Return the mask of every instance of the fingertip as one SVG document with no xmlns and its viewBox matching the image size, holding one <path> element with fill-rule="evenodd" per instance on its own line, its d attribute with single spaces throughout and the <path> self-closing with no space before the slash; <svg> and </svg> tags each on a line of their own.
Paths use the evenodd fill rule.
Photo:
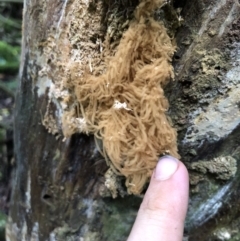
<svg viewBox="0 0 240 241">
<path fill-rule="evenodd" d="M 161 158 L 158 163 L 150 181 L 148 189 L 143 200 L 142 205 L 143 207 L 147 203 L 148 206 L 152 204 L 152 207 L 149 208 L 153 210 L 158 208 L 162 210 L 167 209 L 169 205 L 173 205 L 176 207 L 181 206 L 182 213 L 186 212 L 188 203 L 189 189 L 189 178 L 188 171 L 185 165 L 181 161 L 170 156 L 166 156 Z"/>
<path fill-rule="evenodd" d="M 154 175 L 155 179 L 161 181 L 169 179 L 177 170 L 179 165 L 179 160 L 171 156 L 167 155 L 159 159 L 159 160 L 155 169 Z"/>
<path fill-rule="evenodd" d="M 184 224 L 188 203 L 189 181 L 188 171 L 184 164 L 180 161 L 168 156 L 161 159 L 158 164 L 152 176 L 149 186 L 139 210 L 138 215 L 130 235 L 128 241 L 143 240 L 155 241 L 164 240 L 178 241 L 182 240 Z M 158 174 L 160 174 L 160 179 L 158 175 Z"/>
</svg>

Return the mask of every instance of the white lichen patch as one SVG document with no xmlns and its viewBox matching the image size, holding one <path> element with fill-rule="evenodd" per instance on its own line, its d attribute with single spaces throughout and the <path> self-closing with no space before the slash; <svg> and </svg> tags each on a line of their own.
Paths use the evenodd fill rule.
<svg viewBox="0 0 240 241">
<path fill-rule="evenodd" d="M 237 160 L 230 156 L 226 156 L 224 157 L 218 157 L 213 159 L 209 161 L 199 161 L 191 164 L 190 167 L 191 170 L 194 170 L 204 174 L 209 173 L 215 174 L 217 179 L 225 180 L 229 180 L 230 178 L 234 177 L 237 171 Z"/>
</svg>

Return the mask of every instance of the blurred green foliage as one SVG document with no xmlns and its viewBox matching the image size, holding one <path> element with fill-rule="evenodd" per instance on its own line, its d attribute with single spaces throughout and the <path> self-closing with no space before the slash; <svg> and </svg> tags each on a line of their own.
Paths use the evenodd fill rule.
<svg viewBox="0 0 240 241">
<path fill-rule="evenodd" d="M 7 219 L 7 216 L 4 214 L 0 212 L 0 240 L 5 240 L 5 227 Z"/>
<path fill-rule="evenodd" d="M 0 1 L 0 40 L 5 42 L 12 46 L 20 46 L 21 42 L 21 32 L 22 12 L 22 4 L 18 3 L 9 3 Z"/>
<path fill-rule="evenodd" d="M 14 73 L 18 72 L 19 64 L 20 47 L 18 45 L 17 47 L 11 46 L 5 42 L 4 41 L 0 41 L 0 72 L 3 73 L 10 73 L 14 74 Z"/>
<path fill-rule="evenodd" d="M 15 91 L 17 87 L 18 77 L 17 77 L 20 61 L 21 30 L 22 14 L 22 3 L 16 3 L 4 2 L 0 0 L 0 241 L 5 241 L 5 228 L 7 219 L 8 205 L 8 196 L 9 190 L 11 161 L 13 158 L 13 139 L 12 135 L 13 131 L 13 108 Z"/>
<path fill-rule="evenodd" d="M 22 4 L 4 2 L 0 2 L 0 59 L 0 73 L 15 75 L 18 71 L 19 65 L 21 37 L 21 32 L 22 10 Z"/>
</svg>

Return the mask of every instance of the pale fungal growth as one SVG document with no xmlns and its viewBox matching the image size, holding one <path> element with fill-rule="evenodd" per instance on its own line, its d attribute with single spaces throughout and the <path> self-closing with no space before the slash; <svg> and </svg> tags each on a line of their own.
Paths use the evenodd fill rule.
<svg viewBox="0 0 240 241">
<path fill-rule="evenodd" d="M 176 133 L 175 129 L 171 126 L 165 113 L 168 108 L 168 102 L 164 95 L 163 88 L 174 75 L 171 63 L 172 57 L 175 49 L 173 46 L 165 28 L 162 23 L 155 21 L 152 16 L 155 9 L 164 5 L 166 1 L 160 0 L 143 0 L 136 9 L 135 14 L 135 19 L 129 23 L 129 27 L 124 34 L 115 52 L 114 56 L 109 56 L 110 50 L 105 47 L 103 51 L 105 57 L 104 62 L 104 71 L 88 72 L 80 76 L 75 68 L 72 72 L 73 80 L 75 83 L 75 92 L 79 108 L 78 119 L 78 126 L 71 118 L 76 115 L 76 111 L 64 114 L 63 119 L 63 131 L 65 136 L 69 136 L 73 133 L 79 130 L 79 124 L 83 125 L 82 132 L 94 134 L 95 138 L 102 140 L 102 153 L 111 169 L 115 174 L 125 176 L 126 180 L 126 186 L 130 194 L 140 194 L 148 181 L 156 165 L 159 156 L 168 150 L 168 153 L 176 157 L 180 157 L 177 152 Z"/>
<path fill-rule="evenodd" d="M 118 178 L 114 172 L 113 173 L 112 169 L 108 169 L 104 176 L 105 176 L 105 185 L 110 192 L 111 196 L 114 198 L 116 198 L 118 195 L 119 192 L 122 197 L 123 195 L 124 197 L 123 193 L 122 196 L 121 194 L 123 191 L 121 189 L 121 184 L 119 182 Z"/>
<path fill-rule="evenodd" d="M 76 118 L 75 115 L 74 111 L 68 111 L 64 112 L 62 120 L 63 128 L 63 133 L 65 137 L 69 137 L 72 135 L 69 133 L 83 133 L 88 134 L 88 129 L 85 118 Z"/>
</svg>

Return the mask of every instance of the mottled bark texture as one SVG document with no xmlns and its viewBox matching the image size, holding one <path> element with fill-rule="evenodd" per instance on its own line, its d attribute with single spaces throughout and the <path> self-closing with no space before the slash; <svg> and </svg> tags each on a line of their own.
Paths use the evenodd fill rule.
<svg viewBox="0 0 240 241">
<path fill-rule="evenodd" d="M 133 15 L 133 11 L 137 5 L 137 1 L 90 1 L 68 0 L 63 1 L 47 0 L 24 0 L 24 9 L 22 59 L 19 88 L 16 101 L 15 146 L 16 169 L 12 186 L 12 198 L 6 234 L 8 240 L 13 241 L 36 240 L 45 241 L 66 240 L 95 241 L 122 241 L 126 239 L 142 197 L 127 196 L 114 199 L 110 197 L 103 197 L 107 192 L 104 185 L 107 167 L 102 157 L 97 150 L 92 136 L 76 134 L 64 141 L 61 130 L 61 110 L 65 108 L 61 100 L 68 98 L 67 102 L 73 105 L 70 86 L 65 96 L 63 92 L 59 93 L 62 84 L 70 79 L 72 62 L 81 63 L 80 74 L 88 68 L 92 71 L 97 64 L 107 33 L 110 38 L 109 43 L 117 44 Z M 178 47 L 174 57 L 175 81 L 168 84 L 165 91 L 170 103 L 169 114 L 178 133 L 178 146 L 182 159 L 189 168 L 191 179 L 191 197 L 185 231 L 185 239 L 190 241 L 203 240 L 238 240 L 240 223 L 239 184 L 240 173 L 237 169 L 240 157 L 240 5 L 238 0 L 182 0 L 171 3 L 175 10 L 166 5 L 164 9 L 156 12 L 156 18 L 163 19 Z"/>
</svg>

